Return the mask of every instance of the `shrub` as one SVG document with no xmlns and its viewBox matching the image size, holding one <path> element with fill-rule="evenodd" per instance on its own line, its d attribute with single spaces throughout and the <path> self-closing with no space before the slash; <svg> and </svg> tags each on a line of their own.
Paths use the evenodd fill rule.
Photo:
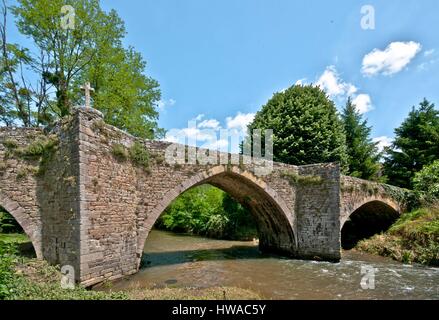
<svg viewBox="0 0 439 320">
<path fill-rule="evenodd" d="M 126 151 L 125 147 L 121 144 L 113 144 L 111 152 L 112 152 L 113 156 L 120 160 L 126 160 L 128 157 L 127 151 Z"/>
<path fill-rule="evenodd" d="M 3 145 L 8 149 L 10 150 L 15 149 L 19 146 L 18 145 L 17 141 L 16 141 L 12 139 L 7 139 L 3 141 Z"/>
<path fill-rule="evenodd" d="M 415 175 L 414 179 L 413 179 L 415 191 L 419 193 L 424 195 L 428 200 L 435 201 L 433 200 L 439 201 L 439 159 L 431 164 L 423 167 L 423 169 L 417 173 Z"/>
<path fill-rule="evenodd" d="M 26 147 L 16 149 L 14 152 L 18 156 L 26 158 L 38 158 L 49 152 L 55 148 L 59 142 L 57 137 L 53 136 L 43 137 L 38 138 Z"/>
<path fill-rule="evenodd" d="M 149 160 L 150 158 L 148 150 L 140 143 L 136 141 L 130 148 L 129 151 L 129 156 L 132 162 L 135 164 L 144 168 L 148 168 L 149 166 Z"/>
</svg>

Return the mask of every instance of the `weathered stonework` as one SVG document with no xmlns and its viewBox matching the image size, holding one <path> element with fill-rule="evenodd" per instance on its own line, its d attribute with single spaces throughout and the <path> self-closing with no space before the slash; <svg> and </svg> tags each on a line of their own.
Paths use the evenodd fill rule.
<svg viewBox="0 0 439 320">
<path fill-rule="evenodd" d="M 273 171 L 267 176 L 259 177 L 254 174 L 254 165 L 205 165 L 193 164 L 171 165 L 164 162 L 165 150 L 171 144 L 161 141 L 139 140 L 114 127 L 105 124 L 99 111 L 88 108 L 76 108 L 73 115 L 58 124 L 52 133 L 57 135 L 59 141 L 56 147 L 43 155 L 39 160 L 22 159 L 10 152 L 6 146 L 9 140 L 15 140 L 19 146 L 26 146 L 44 133 L 40 130 L 2 128 L 0 132 L 0 157 L 5 165 L 1 165 L 0 204 L 14 216 L 30 237 L 39 258 L 47 259 L 50 263 L 74 266 L 77 280 L 85 285 L 90 285 L 106 280 L 116 279 L 138 271 L 145 241 L 156 220 L 171 202 L 182 193 L 192 187 L 208 183 L 223 189 L 244 205 L 250 208 L 258 225 L 261 249 L 294 257 L 330 260 L 340 260 L 340 231 L 344 223 L 353 212 L 363 206 L 378 204 L 387 206 L 399 212 L 404 211 L 403 206 L 387 186 L 342 176 L 338 164 L 319 164 L 307 166 L 295 166 L 274 162 Z M 128 152 L 135 142 L 139 143 L 149 152 L 150 158 L 148 169 L 129 159 Z M 31 165 L 38 169 L 38 173 L 33 172 L 18 179 L 17 174 Z M 115 145 L 122 149 L 122 154 L 115 154 Z"/>
</svg>

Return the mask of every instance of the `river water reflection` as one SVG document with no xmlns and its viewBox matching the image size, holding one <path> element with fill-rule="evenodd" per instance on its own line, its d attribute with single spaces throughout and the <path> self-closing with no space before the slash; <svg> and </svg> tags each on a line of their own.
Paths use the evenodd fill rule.
<svg viewBox="0 0 439 320">
<path fill-rule="evenodd" d="M 266 299 L 439 299 L 439 268 L 403 265 L 390 259 L 362 254 L 353 251 L 345 252 L 340 263 L 335 263 L 294 260 L 260 253 L 256 245 L 252 242 L 228 241 L 208 239 L 200 237 L 181 235 L 155 230 L 150 233 L 145 245 L 145 265 L 137 274 L 113 283 L 112 290 L 122 290 L 132 287 L 162 287 L 166 286 L 183 287 L 233 286 L 253 290 Z M 366 264 L 377 269 L 375 275 L 375 289 L 362 290 L 360 283 L 362 278 L 361 269 Z"/>
</svg>

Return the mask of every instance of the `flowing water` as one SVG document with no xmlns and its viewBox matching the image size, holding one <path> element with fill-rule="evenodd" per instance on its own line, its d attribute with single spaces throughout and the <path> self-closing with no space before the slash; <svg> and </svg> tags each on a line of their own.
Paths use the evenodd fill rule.
<svg viewBox="0 0 439 320">
<path fill-rule="evenodd" d="M 153 230 L 145 243 L 145 265 L 137 274 L 113 283 L 112 290 L 122 290 L 134 287 L 152 288 L 157 287 L 195 287 L 232 286 L 252 290 L 267 299 L 439 299 L 439 268 L 426 267 L 418 265 L 411 266 L 402 264 L 389 259 L 350 251 L 344 252 L 342 260 L 336 263 L 296 260 L 260 253 L 255 243 L 249 242 L 216 240 L 193 236 L 181 235 Z M 360 273 L 363 265 L 375 268 L 374 289 L 362 289 L 361 282 L 365 274 Z M 372 285 L 371 278 L 364 278 L 363 285 Z"/>
</svg>

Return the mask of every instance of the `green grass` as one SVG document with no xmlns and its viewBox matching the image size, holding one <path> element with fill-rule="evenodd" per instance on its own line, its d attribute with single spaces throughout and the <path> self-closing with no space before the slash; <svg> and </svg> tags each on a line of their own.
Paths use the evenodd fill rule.
<svg viewBox="0 0 439 320">
<path fill-rule="evenodd" d="M 103 291 L 89 290 L 77 284 L 74 289 L 64 289 L 60 286 L 62 277 L 59 266 L 51 266 L 46 261 L 27 258 L 20 256 L 16 248 L 16 244 L 26 239 L 22 235 L 12 234 L 10 235 L 1 235 L 0 248 L 0 300 L 129 300 L 179 300 L 183 299 L 188 300 L 225 299 L 261 299 L 258 295 L 251 291 L 243 289 L 231 287 L 193 288 L 169 288 L 169 287 L 157 289 L 139 288 L 134 288 L 123 291 L 110 291 Z"/>
<path fill-rule="evenodd" d="M 411 263 L 415 262 L 428 265 L 439 266 L 439 207 L 422 208 L 403 215 L 387 232 L 359 242 L 356 248 L 361 251 L 390 257 L 396 260 L 406 263 Z"/>
</svg>

